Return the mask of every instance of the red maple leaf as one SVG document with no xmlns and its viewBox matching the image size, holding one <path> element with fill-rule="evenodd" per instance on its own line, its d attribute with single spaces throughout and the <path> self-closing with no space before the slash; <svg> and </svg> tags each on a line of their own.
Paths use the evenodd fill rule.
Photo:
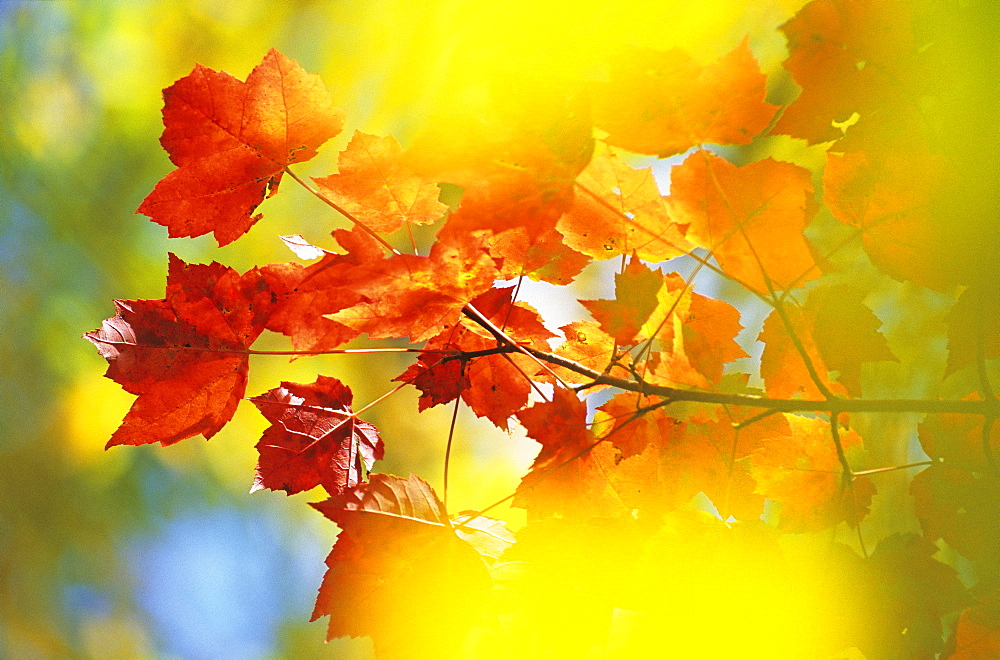
<svg viewBox="0 0 1000 660">
<path fill-rule="evenodd" d="M 303 384 L 286 382 L 262 395 L 250 399 L 271 423 L 257 444 L 260 457 L 252 492 L 264 488 L 293 494 L 322 485 L 332 496 L 360 483 L 363 476 L 384 453 L 384 446 L 377 429 L 372 425 L 356 418 L 351 411 L 352 391 L 336 378 L 320 375 L 315 383 Z"/>
<path fill-rule="evenodd" d="M 462 308 L 478 295 L 491 288 L 497 273 L 496 264 L 488 253 L 482 233 L 436 241 L 428 257 L 400 254 L 365 267 L 354 268 L 345 287 L 359 296 L 362 301 L 328 316 L 335 321 L 359 332 L 367 332 L 371 338 L 392 338 L 409 336 L 414 343 L 423 341 L 458 323 Z"/>
<path fill-rule="evenodd" d="M 115 301 L 117 315 L 104 321 L 102 328 L 85 334 L 110 364 L 106 375 L 138 398 L 107 445 L 160 443 L 166 446 L 201 433 L 208 439 L 220 430 L 232 417 L 247 385 L 248 347 L 263 330 L 276 298 L 257 268 L 242 275 L 220 264 L 190 265 L 171 253 L 165 299 L 155 300 Z"/>
<path fill-rule="evenodd" d="M 212 231 L 220 246 L 232 242 L 246 232 L 261 216 L 250 216 L 266 196 L 274 195 L 286 165 L 311 159 L 320 145 L 340 132 L 344 121 L 343 113 L 335 107 L 318 76 L 306 73 L 295 61 L 272 49 L 244 81 L 199 65 L 191 73 L 164 90 L 163 118 L 165 129 L 160 141 L 177 168 L 165 176 L 145 199 L 137 211 L 168 227 L 170 237 L 199 236 Z"/>
<path fill-rule="evenodd" d="M 331 319 L 326 316 L 361 302 L 363 297 L 347 287 L 355 267 L 383 261 L 384 249 L 362 229 L 356 228 L 352 230 L 338 229 L 333 233 L 340 244 L 348 250 L 346 254 L 327 252 L 319 262 L 305 267 L 293 263 L 271 264 L 260 269 L 274 291 L 281 292 L 280 302 L 267 323 L 267 329 L 288 335 L 296 351 L 319 351 L 333 349 L 358 336 L 359 331 Z"/>
<path fill-rule="evenodd" d="M 478 416 L 487 418 L 506 431 L 509 417 L 526 404 L 531 390 L 528 378 L 540 370 L 537 362 L 520 353 L 484 355 L 463 361 L 455 357 L 429 352 L 420 354 L 420 359 L 395 380 L 412 383 L 422 392 L 418 406 L 422 410 L 461 397 Z M 537 350 L 549 351 L 548 338 L 555 336 L 544 327 L 537 312 L 525 303 L 514 303 L 512 297 L 514 286 L 490 289 L 471 301 L 472 306 L 508 336 L 520 344 Z M 498 347 L 498 340 L 469 318 L 462 318 L 459 325 L 444 332 L 428 341 L 425 348 L 433 351 L 450 350 L 466 352 L 486 351 Z"/>
</svg>

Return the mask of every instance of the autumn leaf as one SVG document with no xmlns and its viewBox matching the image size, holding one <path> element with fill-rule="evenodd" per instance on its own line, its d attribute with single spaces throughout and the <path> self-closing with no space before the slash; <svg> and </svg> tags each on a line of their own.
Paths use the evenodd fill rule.
<svg viewBox="0 0 1000 660">
<path fill-rule="evenodd" d="M 826 387 L 840 392 L 842 387 L 852 396 L 862 395 L 861 379 L 862 365 L 868 362 L 897 361 L 879 329 L 883 322 L 863 303 L 863 292 L 848 285 L 815 287 L 810 291 L 808 301 L 800 308 L 786 306 L 784 311 L 791 325 L 791 334 L 778 311 L 771 312 L 758 339 L 766 344 L 761 359 L 761 371 L 769 396 L 786 397 L 799 393 L 805 398 L 823 398 L 821 394 L 792 338 L 792 332 L 808 356 L 817 376 Z"/>
<path fill-rule="evenodd" d="M 976 267 L 968 264 L 970 252 L 964 248 L 969 239 L 950 218 L 942 215 L 939 206 L 947 190 L 953 187 L 956 174 L 945 157 L 928 153 L 870 155 L 864 152 L 840 154 L 829 153 L 823 177 L 825 203 L 836 220 L 859 229 L 864 248 L 875 266 L 892 277 L 940 290 L 969 281 L 968 273 Z"/>
<path fill-rule="evenodd" d="M 471 233 L 488 231 L 487 244 L 493 256 L 500 260 L 500 279 L 513 279 L 523 275 L 565 285 L 580 272 L 588 260 L 563 242 L 555 227 L 558 220 L 574 203 L 573 181 L 590 160 L 594 145 L 586 97 L 552 81 L 536 81 L 517 78 L 495 83 L 482 99 L 449 116 L 434 119 L 406 153 L 406 163 L 421 176 L 460 186 L 463 190 L 460 207 L 450 215 L 437 237 L 456 241 Z"/>
<path fill-rule="evenodd" d="M 85 334 L 109 363 L 106 375 L 138 398 L 107 445 L 139 445 L 159 442 L 165 446 L 199 434 L 211 439 L 232 417 L 247 385 L 248 347 L 262 331 L 274 304 L 273 295 L 257 268 L 242 275 L 216 262 L 208 265 L 187 264 L 171 253 L 165 299 L 151 300 L 115 301 L 117 315 L 104 321 L 102 328 Z"/>
<path fill-rule="evenodd" d="M 362 230 L 356 227 L 352 230 L 338 229 L 333 234 L 346 250 L 345 254 L 326 252 L 320 261 L 305 267 L 292 263 L 270 264 L 260 270 L 272 289 L 281 294 L 276 308 L 267 322 L 267 329 L 289 336 L 294 350 L 306 352 L 334 349 L 359 335 L 359 331 L 325 316 L 362 302 L 362 297 L 347 286 L 351 281 L 355 267 L 381 262 L 384 256 L 384 249 Z"/>
<path fill-rule="evenodd" d="M 483 560 L 473 547 L 457 535 L 441 502 L 427 483 L 412 474 L 408 479 L 382 474 L 372 474 L 370 483 L 357 485 L 341 495 L 313 505 L 343 530 L 326 562 L 328 567 L 319 591 L 312 619 L 329 616 L 327 639 L 344 636 L 371 636 L 380 657 L 432 658 L 450 657 L 479 616 L 485 594 L 491 583 Z"/>
<path fill-rule="evenodd" d="M 271 424 L 264 432 L 257 446 L 260 456 L 252 492 L 260 489 L 283 490 L 289 495 L 322 485 L 332 496 L 358 484 L 375 462 L 383 457 L 384 446 L 377 429 L 372 425 L 356 418 L 351 409 L 353 395 L 350 389 L 336 378 L 320 375 L 313 384 L 282 382 L 280 387 L 250 399 Z"/>
<path fill-rule="evenodd" d="M 868 658 L 934 658 L 944 650 L 942 617 L 958 611 L 969 603 L 969 597 L 959 578 L 956 570 L 935 558 L 941 549 L 928 539 L 915 534 L 894 534 L 880 540 L 858 576 L 858 590 L 860 598 L 871 603 L 871 610 L 880 613 L 862 621 L 855 635 L 857 647 Z"/>
<path fill-rule="evenodd" d="M 861 144 L 870 144 L 872 138 L 883 142 L 888 135 L 900 141 L 918 127 L 919 118 L 914 101 L 920 87 L 918 54 L 920 44 L 913 33 L 912 16 L 907 2 L 892 0 L 877 2 L 859 2 L 855 0 L 815 0 L 805 5 L 791 20 L 779 28 L 787 35 L 790 55 L 783 64 L 803 91 L 784 111 L 772 130 L 816 143 L 841 139 L 845 134 L 835 123 L 845 123 L 857 112 L 860 117 L 858 124 L 847 129 L 851 138 L 861 130 L 867 139 Z"/>
<path fill-rule="evenodd" d="M 438 201 L 440 190 L 436 181 L 421 177 L 410 171 L 402 161 L 403 150 L 393 136 L 381 137 L 357 131 L 339 158 L 337 174 L 313 179 L 322 193 L 347 211 L 357 220 L 372 230 L 381 233 L 393 233 L 405 224 L 419 225 L 432 223 L 443 216 L 448 207 Z"/>
<path fill-rule="evenodd" d="M 857 477 L 843 489 L 842 470 L 830 429 L 830 424 L 824 420 L 793 415 L 785 415 L 791 430 L 791 437 L 771 438 L 764 439 L 761 446 L 751 454 L 752 467 L 750 471 L 757 484 L 757 493 L 782 505 L 778 526 L 783 530 L 794 533 L 822 530 L 844 521 L 855 528 L 868 513 L 875 487 L 867 477 Z M 839 435 L 841 444 L 845 451 L 861 444 L 862 439 L 854 429 L 841 429 Z"/>
<path fill-rule="evenodd" d="M 622 499 L 606 475 L 617 461 L 616 450 L 608 443 L 600 443 L 586 426 L 586 403 L 569 390 L 558 388 L 553 392 L 553 400 L 538 403 L 517 413 L 517 417 L 529 436 L 543 445 L 528 474 L 524 476 L 515 494 L 512 505 L 527 509 L 532 518 L 549 516 L 555 514 L 567 516 L 617 516 L 626 512 Z"/>
<path fill-rule="evenodd" d="M 659 340 L 662 351 L 654 353 L 652 382 L 708 388 L 721 381 L 725 364 L 747 355 L 734 339 L 742 329 L 739 311 L 727 302 L 710 298 L 692 291 L 677 272 L 665 275 L 663 288 L 659 289 L 657 306 L 642 329 L 642 336 Z"/>
<path fill-rule="evenodd" d="M 413 343 L 423 341 L 457 324 L 463 307 L 478 295 L 491 288 L 497 273 L 494 261 L 487 252 L 483 234 L 474 234 L 435 243 L 427 257 L 401 254 L 363 268 L 355 268 L 345 288 L 361 297 L 360 302 L 329 315 L 330 319 L 360 332 L 367 332 L 371 338 L 409 337 Z"/>
<path fill-rule="evenodd" d="M 760 371 L 768 396 L 776 398 L 790 398 L 796 396 L 809 400 L 825 399 L 822 387 L 835 394 L 848 394 L 842 385 L 833 383 L 829 375 L 829 370 L 811 332 L 813 324 L 801 308 L 789 305 L 783 307 L 784 317 L 776 308 L 765 320 L 757 340 L 764 343 Z M 803 357 L 803 351 L 808 361 Z"/>
<path fill-rule="evenodd" d="M 942 539 L 952 548 L 972 563 L 982 576 L 995 576 L 1000 562 L 1000 525 L 997 525 L 1000 484 L 994 475 L 977 475 L 965 469 L 953 469 L 935 463 L 915 476 L 910 485 L 916 515 L 926 538 L 932 542 Z M 995 577 L 989 580 L 996 585 Z"/>
<path fill-rule="evenodd" d="M 637 257 L 633 256 L 623 272 L 615 275 L 615 300 L 580 300 L 581 304 L 588 309 L 603 331 L 612 336 L 619 345 L 631 345 L 643 324 L 657 305 L 657 293 L 663 284 L 663 278 L 659 271 L 652 270 L 640 261 Z"/>
<path fill-rule="evenodd" d="M 587 168 L 577 178 L 578 189 L 572 208 L 559 219 L 557 228 L 564 237 L 567 245 L 591 258 L 601 260 L 623 255 L 635 254 L 646 261 L 657 262 L 682 255 L 692 247 L 684 237 L 686 227 L 677 225 L 671 218 L 652 173 L 652 168 L 635 169 L 622 162 L 609 150 L 598 150 Z"/>
<path fill-rule="evenodd" d="M 629 392 L 622 392 L 599 407 L 594 419 L 593 432 L 601 437 L 609 440 L 620 452 L 622 459 L 641 453 L 649 446 L 653 446 L 661 450 L 684 433 L 684 423 L 666 414 L 661 407 L 646 412 L 645 407 L 654 406 L 661 402 Z"/>
<path fill-rule="evenodd" d="M 965 290 L 958 299 L 948 315 L 948 356 L 946 376 L 962 368 L 987 360 L 1000 358 L 1000 287 L 986 286 L 975 286 Z"/>
<path fill-rule="evenodd" d="M 821 275 L 803 232 L 816 210 L 810 172 L 798 166 L 768 158 L 739 167 L 706 151 L 697 151 L 673 170 L 668 210 L 676 223 L 688 225 L 687 238 L 696 245 L 711 250 L 724 272 L 749 287 L 763 293 L 797 287 Z"/>
<path fill-rule="evenodd" d="M 986 602 L 970 608 L 963 610 L 956 624 L 955 635 L 956 643 L 954 653 L 950 656 L 950 660 L 974 660 L 1000 656 L 1000 604 L 996 593 Z"/>
<path fill-rule="evenodd" d="M 274 195 L 286 165 L 311 159 L 324 142 L 339 133 L 345 120 L 342 111 L 336 109 L 318 76 L 306 73 L 296 62 L 272 49 L 243 82 L 227 74 L 198 65 L 191 73 L 164 90 L 163 118 L 165 129 L 160 141 L 177 168 L 164 177 L 136 211 L 167 227 L 171 237 L 198 236 L 212 232 L 221 247 L 242 236 L 261 216 L 250 216 L 266 196 Z"/>
<path fill-rule="evenodd" d="M 412 383 L 422 392 L 418 405 L 419 410 L 450 401 L 460 396 L 478 416 L 487 418 L 501 429 L 508 430 L 508 418 L 527 403 L 531 388 L 528 377 L 541 369 L 535 361 L 519 353 L 483 355 L 464 361 L 438 353 L 421 353 L 419 360 L 395 380 Z M 513 302 L 514 287 L 501 287 L 489 290 L 471 301 L 472 306 L 519 344 L 541 351 L 549 351 L 548 338 L 555 336 L 545 328 L 537 312 L 525 303 Z M 463 317 L 458 325 L 429 340 L 425 346 L 428 351 L 445 351 L 478 352 L 497 348 L 498 341 L 477 323 Z"/>
<path fill-rule="evenodd" d="M 730 144 L 747 144 L 767 127 L 777 108 L 765 102 L 765 77 L 760 71 L 746 39 L 736 49 L 707 65 L 700 65 L 684 51 L 677 49 L 664 52 L 643 48 L 624 49 L 611 63 L 610 81 L 594 85 L 594 116 L 596 125 L 609 133 L 608 143 L 638 153 L 668 157 L 705 143 Z"/>
<path fill-rule="evenodd" d="M 1000 426 L 995 418 L 984 418 L 977 416 L 947 413 L 927 415 L 918 427 L 918 435 L 921 446 L 927 455 L 947 468 L 969 470 L 979 472 L 987 472 L 992 462 L 995 471 L 995 459 L 990 457 L 1000 451 Z M 979 393 L 964 397 L 964 400 L 983 400 Z M 984 432 L 984 424 L 987 420 L 991 424 L 988 434 Z"/>
<path fill-rule="evenodd" d="M 602 329 L 596 321 L 585 320 L 572 322 L 560 328 L 566 339 L 555 350 L 556 355 L 572 360 L 584 367 L 600 373 L 608 369 L 615 356 L 616 344 L 614 338 Z M 590 382 L 589 378 L 563 367 L 558 367 L 554 370 L 565 382 L 576 383 Z M 630 356 L 626 353 L 622 358 L 623 364 L 627 364 Z M 616 373 L 612 375 L 623 375 Z"/>
</svg>

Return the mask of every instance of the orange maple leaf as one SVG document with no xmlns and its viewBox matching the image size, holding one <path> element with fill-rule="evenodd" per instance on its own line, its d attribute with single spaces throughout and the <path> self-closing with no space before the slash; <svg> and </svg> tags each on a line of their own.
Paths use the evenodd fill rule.
<svg viewBox="0 0 1000 660">
<path fill-rule="evenodd" d="M 652 168 L 635 169 L 622 162 L 612 153 L 605 149 L 597 152 L 589 165 L 577 178 L 578 187 L 573 206 L 558 220 L 557 229 L 565 238 L 565 243 L 574 249 L 592 258 L 601 260 L 634 253 L 646 261 L 658 262 L 684 254 L 692 247 L 684 237 L 686 227 L 677 225 L 671 218 L 652 173 Z"/>
<path fill-rule="evenodd" d="M 791 430 L 791 437 L 771 438 L 764 439 L 761 447 L 753 451 L 751 473 L 757 484 L 757 493 L 782 505 L 778 527 L 789 532 L 819 531 L 845 521 L 854 528 L 867 515 L 875 487 L 867 477 L 856 477 L 847 488 L 843 487 L 842 470 L 830 429 L 830 424 L 824 420 L 793 415 L 785 415 Z M 863 442 L 860 436 L 855 430 L 840 429 L 840 442 L 845 451 Z"/>
<path fill-rule="evenodd" d="M 250 216 L 266 196 L 274 195 L 286 165 L 311 159 L 320 145 L 340 132 L 344 122 L 343 112 L 336 108 L 318 76 L 306 73 L 296 62 L 272 49 L 243 83 L 228 74 L 197 65 L 191 73 L 164 90 L 163 118 L 165 129 L 160 141 L 177 168 L 164 177 L 136 210 L 168 228 L 170 237 L 199 236 L 212 231 L 221 247 L 242 236 L 261 216 Z"/>
<path fill-rule="evenodd" d="M 705 143 L 730 144 L 747 144 L 767 127 L 778 107 L 764 102 L 766 77 L 761 72 L 746 41 L 715 62 L 701 67 L 688 53 L 677 49 L 664 52 L 641 48 L 624 49 L 611 63 L 610 82 L 594 85 L 594 124 L 609 133 L 607 143 L 638 153 L 668 157 Z"/>
<path fill-rule="evenodd" d="M 675 222 L 688 225 L 687 238 L 696 245 L 711 250 L 723 271 L 745 285 L 763 293 L 796 287 L 821 275 L 803 232 L 818 207 L 814 199 L 810 172 L 802 167 L 768 158 L 739 167 L 706 151 L 697 151 L 673 170 L 669 208 Z"/>
<path fill-rule="evenodd" d="M 313 179 L 323 193 L 351 214 L 357 220 L 375 232 L 392 233 L 405 224 L 419 225 L 432 223 L 443 216 L 448 207 L 439 201 L 440 190 L 436 182 L 413 173 L 402 161 L 403 150 L 393 136 L 381 137 L 357 131 L 339 157 L 337 174 Z"/>
</svg>

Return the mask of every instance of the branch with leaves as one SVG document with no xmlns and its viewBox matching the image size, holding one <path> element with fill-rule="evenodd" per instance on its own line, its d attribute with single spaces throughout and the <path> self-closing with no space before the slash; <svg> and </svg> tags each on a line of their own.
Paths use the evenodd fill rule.
<svg viewBox="0 0 1000 660">
<path fill-rule="evenodd" d="M 555 84 L 470 122 L 463 142 L 435 142 L 433 129 L 405 150 L 392 138 L 356 132 L 340 155 L 338 173 L 307 181 L 292 170 L 342 130 L 344 117 L 317 77 L 274 50 L 243 80 L 200 66 L 165 90 L 163 145 L 175 165 L 138 208 L 175 237 L 213 233 L 220 246 L 236 241 L 262 218 L 255 211 L 287 175 L 352 225 L 332 231 L 340 250 L 285 239 L 302 261 L 263 265 L 242 273 L 221 264 L 190 264 L 170 254 L 164 299 L 116 301 L 116 315 L 86 336 L 109 363 L 107 375 L 138 397 L 108 445 L 172 444 L 200 434 L 209 439 L 229 422 L 245 393 L 251 356 L 416 353 L 416 360 L 393 380 L 419 390 L 419 409 L 453 402 L 442 499 L 421 479 L 370 472 L 392 445 L 358 415 L 348 385 L 325 375 L 310 384 L 286 382 L 251 400 L 270 423 L 257 444 L 260 456 L 253 488 L 298 493 L 322 486 L 330 498 L 313 506 L 340 527 L 313 616 L 329 616 L 328 637 L 370 635 L 386 657 L 447 657 L 479 639 L 501 639 L 540 654 L 551 643 L 526 633 L 533 606 L 523 594 L 548 579 L 543 538 L 571 554 L 577 537 L 604 528 L 638 549 L 585 606 L 606 624 L 613 609 L 660 616 L 641 584 L 663 580 L 661 542 L 688 525 L 692 536 L 739 533 L 769 519 L 769 534 L 804 534 L 847 527 L 857 535 L 856 576 L 876 574 L 885 563 L 905 562 L 938 575 L 939 593 L 923 609 L 934 622 L 969 605 L 967 591 L 928 548 L 940 537 L 987 570 L 995 559 L 975 554 L 944 511 L 991 497 L 1000 480 L 995 461 L 1000 403 L 992 388 L 1000 346 L 996 274 L 965 267 L 930 239 L 938 230 L 933 197 L 950 180 L 947 157 L 929 155 L 938 184 L 920 188 L 886 141 L 873 138 L 882 116 L 878 93 L 857 102 L 858 126 L 829 130 L 842 113 L 821 104 L 833 83 L 822 73 L 823 49 L 839 38 L 822 19 L 829 9 L 870 37 L 878 23 L 837 1 L 815 0 L 782 27 L 792 53 L 785 65 L 803 93 L 782 107 L 767 101 L 766 82 L 748 42 L 703 66 L 681 51 L 623 50 L 585 96 Z M 848 252 L 871 273 L 944 292 L 962 290 L 947 320 L 947 376 L 975 371 L 974 386 L 954 397 L 890 398 L 866 396 L 866 372 L 899 361 L 867 300 L 871 292 L 834 264 Z M 506 431 L 516 421 L 541 450 L 514 493 L 495 504 L 455 515 L 447 510 L 451 447 L 460 404 Z M 594 262 L 618 259 L 613 298 L 579 301 L 592 316 L 552 331 L 537 310 L 517 299 L 524 278 L 565 287 Z M 851 414 L 925 414 L 918 436 L 927 458 L 856 470 L 865 446 Z M 924 534 L 868 539 L 861 531 L 878 491 L 872 478 L 923 467 L 910 486 Z M 899 633 L 928 623 L 904 613 L 876 635 L 812 640 L 807 655 L 857 646 L 876 656 L 939 652 L 945 639 Z M 829 145 L 822 173 L 776 157 L 729 158 L 776 136 Z M 760 390 L 734 365 L 750 356 L 737 338 L 748 301 L 771 308 L 761 326 Z M 636 155 L 664 158 L 686 153 L 663 196 L 651 168 L 634 167 Z M 527 510 L 531 522 L 515 535 L 485 512 L 506 501 Z M 730 301 L 701 294 L 693 285 L 705 271 L 736 292 Z M 845 75 L 866 79 L 899 64 L 869 54 Z M 720 517 L 710 524 L 685 519 L 696 496 L 708 497 Z M 264 329 L 289 337 L 291 350 L 252 349 Z M 984 577 L 970 618 L 988 609 L 997 587 Z M 587 395 L 608 388 L 616 392 L 588 414 Z M 904 33 L 910 16 L 901 10 L 884 18 Z M 461 192 L 461 201 L 441 202 L 443 184 Z M 413 229 L 424 224 L 437 230 L 429 245 Z M 668 271 L 672 263 L 694 263 L 689 275 Z M 408 340 L 409 347 L 377 346 L 381 339 Z M 373 346 L 343 348 L 364 334 Z M 505 577 L 514 565 L 527 567 L 524 575 Z"/>
</svg>

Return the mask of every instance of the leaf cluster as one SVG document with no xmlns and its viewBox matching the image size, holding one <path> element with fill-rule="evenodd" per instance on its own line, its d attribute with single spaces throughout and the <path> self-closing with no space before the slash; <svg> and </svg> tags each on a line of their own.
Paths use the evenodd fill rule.
<svg viewBox="0 0 1000 660">
<path fill-rule="evenodd" d="M 317 77 L 274 50 L 243 80 L 200 66 L 165 90 L 163 146 L 176 166 L 138 208 L 175 237 L 213 234 L 221 247 L 238 239 L 262 218 L 255 211 L 287 175 L 349 222 L 326 248 L 287 236 L 300 261 L 262 265 L 242 273 L 221 264 L 189 264 L 171 254 L 164 299 L 116 301 L 116 315 L 86 336 L 109 363 L 107 376 L 138 397 L 108 445 L 172 444 L 200 434 L 209 439 L 229 422 L 246 391 L 248 369 L 255 341 L 266 329 L 287 336 L 295 356 L 372 350 L 416 353 L 416 360 L 394 379 L 419 391 L 419 408 L 462 403 L 503 430 L 518 423 L 541 449 L 510 499 L 530 520 L 516 535 L 485 513 L 500 503 L 454 514 L 424 480 L 370 472 L 392 445 L 353 408 L 351 388 L 328 375 L 308 384 L 287 382 L 251 399 L 270 424 L 256 445 L 260 456 L 253 488 L 295 493 L 323 487 L 329 498 L 312 506 L 343 530 L 329 555 L 313 618 L 328 617 L 328 636 L 372 636 L 380 657 L 583 657 L 599 648 L 608 657 L 642 657 L 659 643 L 721 657 L 740 647 L 767 657 L 826 657 L 854 647 L 869 657 L 970 657 L 997 644 L 998 563 L 999 403 L 991 385 L 1000 355 L 995 225 L 946 211 L 968 189 L 958 160 L 936 143 L 923 102 L 941 92 L 913 73 L 939 64 L 920 38 L 909 3 L 814 0 L 781 28 L 790 46 L 784 68 L 802 92 L 788 103 L 773 103 L 748 40 L 714 62 L 701 65 L 681 50 L 624 49 L 608 65 L 608 79 L 585 85 L 542 84 L 460 125 L 463 141 L 445 140 L 434 126 L 405 149 L 392 137 L 355 133 L 339 157 L 338 172 L 308 181 L 292 170 L 343 129 L 344 117 Z M 884 333 L 878 286 L 920 288 L 952 301 L 945 337 L 925 336 L 947 346 L 936 397 L 892 398 L 871 374 L 909 365 L 905 347 Z M 580 301 L 590 314 L 555 331 L 518 295 L 523 278 L 566 287 L 594 261 L 617 263 L 613 298 Z M 908 484 L 916 517 L 911 529 L 872 540 L 863 527 L 881 495 L 880 477 L 921 468 Z M 854 419 L 908 412 L 926 414 L 917 431 L 925 458 L 908 461 Z M 713 586 L 746 591 L 732 603 L 767 602 L 760 616 L 793 618 L 803 637 L 762 638 L 763 619 L 708 597 Z M 829 544 L 823 571 L 813 571 L 789 539 L 850 529 L 854 538 Z M 818 168 L 776 152 L 754 158 L 755 149 L 782 141 L 822 155 Z M 666 196 L 639 157 L 678 157 Z M 974 566 L 964 580 L 936 555 L 940 546 L 950 548 Z M 754 344 L 741 335 L 748 309 L 767 310 Z M 728 300 L 693 286 L 705 272 L 734 293 Z M 706 616 L 725 621 L 713 639 L 692 638 Z M 718 518 L 691 508 L 700 497 L 709 500 Z M 370 348 L 343 348 L 364 335 Z"/>
</svg>

